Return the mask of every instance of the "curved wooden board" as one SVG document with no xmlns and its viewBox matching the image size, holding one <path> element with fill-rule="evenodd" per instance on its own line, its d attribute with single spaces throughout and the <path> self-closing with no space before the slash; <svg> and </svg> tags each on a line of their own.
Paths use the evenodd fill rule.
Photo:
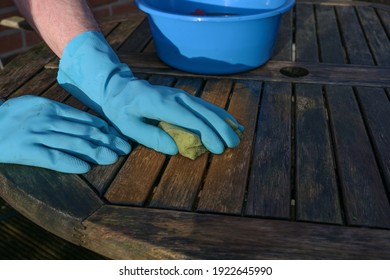
<svg viewBox="0 0 390 280">
<path fill-rule="evenodd" d="M 82 224 L 86 227 L 83 231 L 83 246 L 113 259 L 322 259 L 390 259 L 390 232 L 385 230 L 304 223 L 276 220 L 249 218 L 238 216 L 193 213 L 177 211 L 152 209 L 135 207 L 123 207 L 106 205 L 97 211 Z"/>
<path fill-rule="evenodd" d="M 0 196 L 19 212 L 31 220 L 47 230 L 63 238 L 76 244 L 80 244 L 80 236 L 78 232 L 81 230 L 81 221 L 93 213 L 96 209 L 100 208 L 103 204 L 102 202 L 87 184 L 87 183 L 78 176 L 60 173 L 40 168 L 31 167 L 6 164 L 0 164 Z"/>
</svg>

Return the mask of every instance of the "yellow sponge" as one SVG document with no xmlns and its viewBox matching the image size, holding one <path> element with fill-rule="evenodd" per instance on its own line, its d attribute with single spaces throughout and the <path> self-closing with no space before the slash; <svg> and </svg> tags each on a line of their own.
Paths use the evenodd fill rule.
<svg viewBox="0 0 390 280">
<path fill-rule="evenodd" d="M 185 157 L 189 158 L 194 160 L 208 150 L 203 146 L 200 138 L 197 134 L 186 129 L 178 126 L 167 123 L 163 121 L 159 123 L 159 127 L 161 128 L 173 138 L 178 148 L 180 154 Z M 239 137 L 241 140 L 242 136 L 242 132 L 238 129 L 237 125 L 230 120 L 231 119 L 226 118 L 225 121 L 229 124 Z"/>
</svg>

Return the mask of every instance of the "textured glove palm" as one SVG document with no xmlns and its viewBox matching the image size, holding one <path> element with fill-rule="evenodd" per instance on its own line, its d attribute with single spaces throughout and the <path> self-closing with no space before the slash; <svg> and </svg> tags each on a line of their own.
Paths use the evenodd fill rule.
<svg viewBox="0 0 390 280">
<path fill-rule="evenodd" d="M 225 146 L 232 147 L 238 145 L 240 140 L 236 134 L 223 119 L 229 118 L 241 128 L 230 114 L 218 107 L 199 98 L 190 95 L 179 89 L 160 86 L 153 86 L 146 81 L 135 78 L 128 66 L 121 62 L 100 32 L 90 31 L 76 36 L 66 47 L 62 55 L 57 80 L 62 86 L 85 104 L 105 117 L 122 133 L 131 139 L 148 147 L 167 154 L 176 154 L 178 150 L 176 145 L 172 138 L 158 127 L 148 124 L 148 119 L 163 121 L 189 129 L 199 134 L 205 147 L 213 153 L 222 153 Z"/>
<path fill-rule="evenodd" d="M 45 98 L 33 96 L 24 96 L 9 100 L 0 106 L 0 162 L 37 166 L 67 173 L 86 173 L 91 167 L 86 161 L 98 164 L 113 164 L 119 156 L 130 152 L 130 145 L 120 137 L 117 132 L 104 121 L 99 118 L 68 106 Z"/>
</svg>

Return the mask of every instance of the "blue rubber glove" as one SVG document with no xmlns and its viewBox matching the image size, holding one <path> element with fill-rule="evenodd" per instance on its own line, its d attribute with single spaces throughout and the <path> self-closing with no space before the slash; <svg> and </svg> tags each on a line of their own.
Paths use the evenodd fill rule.
<svg viewBox="0 0 390 280">
<path fill-rule="evenodd" d="M 37 166 L 67 173 L 85 173 L 90 169 L 90 165 L 86 161 L 98 164 L 111 164 L 115 162 L 119 155 L 129 154 L 131 146 L 122 139 L 116 131 L 100 118 L 60 103 L 45 98 L 34 96 L 23 96 L 9 100 L 0 105 L 0 162 Z"/>
<path fill-rule="evenodd" d="M 172 138 L 161 129 L 151 124 L 148 120 L 163 121 L 189 129 L 199 134 L 204 145 L 209 151 L 219 154 L 223 152 L 225 147 L 234 147 L 238 145 L 240 140 L 237 135 L 223 119 L 228 118 L 242 130 L 242 126 L 238 124 L 234 118 L 224 110 L 199 98 L 193 96 L 179 89 L 161 86 L 153 86 L 146 81 L 135 78 L 129 67 L 122 63 L 100 32 L 90 31 L 80 34 L 71 40 L 65 48 L 60 63 L 57 79 L 61 86 L 82 102 L 103 116 L 124 135 L 135 141 L 160 152 L 168 154 L 176 154 L 178 150 L 176 145 Z"/>
</svg>

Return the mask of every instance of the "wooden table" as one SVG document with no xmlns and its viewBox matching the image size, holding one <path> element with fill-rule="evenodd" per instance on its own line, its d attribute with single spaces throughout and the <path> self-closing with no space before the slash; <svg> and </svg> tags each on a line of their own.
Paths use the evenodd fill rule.
<svg viewBox="0 0 390 280">
<path fill-rule="evenodd" d="M 274 56 L 266 65 L 253 71 L 229 76 L 204 76 L 181 72 L 165 65 L 156 58 L 147 19 L 144 14 L 137 12 L 128 17 L 112 18 L 101 24 L 103 31 L 124 62 L 129 64 L 136 75 L 153 83 L 181 88 L 225 108 L 247 128 L 239 148 L 226 150 L 222 155 L 205 154 L 194 161 L 178 156 L 167 156 L 133 143 L 133 153 L 110 166 L 95 166 L 88 174 L 70 175 L 34 167 L 0 164 L 0 195 L 17 210 L 37 224 L 63 238 L 111 258 L 120 259 L 330 259 L 390 259 L 390 14 L 389 6 L 361 3 L 315 3 L 298 3 L 292 12 L 284 16 Z M 0 73 L 0 90 L 2 99 L 30 93 L 54 99 L 84 110 L 88 110 L 56 84 L 57 60 L 47 46 L 41 45 L 15 59 Z"/>
</svg>

